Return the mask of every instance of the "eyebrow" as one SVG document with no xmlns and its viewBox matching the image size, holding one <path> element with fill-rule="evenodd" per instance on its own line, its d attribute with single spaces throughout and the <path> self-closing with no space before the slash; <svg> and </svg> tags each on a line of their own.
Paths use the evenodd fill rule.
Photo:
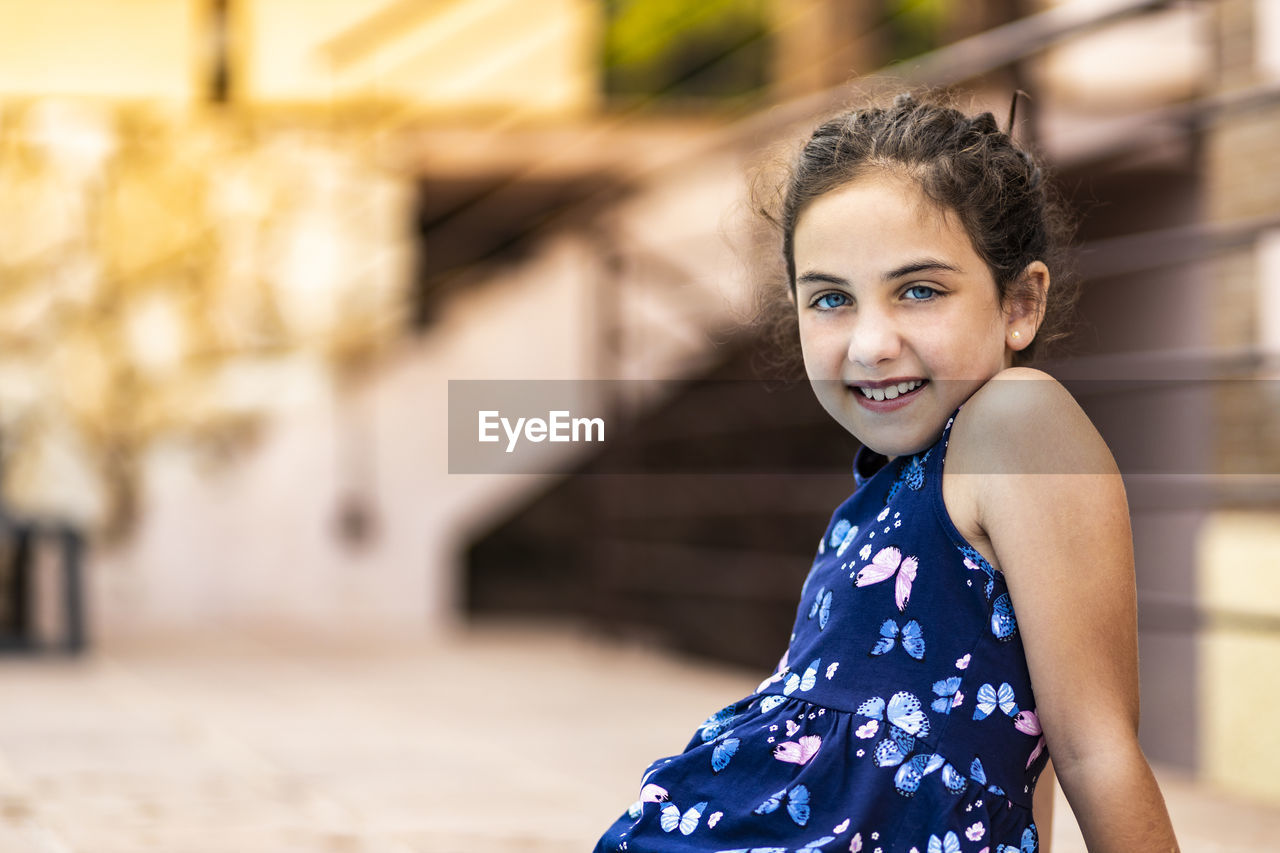
<svg viewBox="0 0 1280 853">
<path fill-rule="evenodd" d="M 954 265 L 934 258 L 924 258 L 909 262 L 885 273 L 881 278 L 885 281 L 890 281 L 918 273 L 932 271 L 954 272 L 959 274 L 962 270 Z M 816 271 L 805 273 L 797 279 L 797 284 L 808 284 L 817 285 L 826 284 L 843 285 L 847 286 L 849 282 L 845 279 L 835 275 Z"/>
</svg>

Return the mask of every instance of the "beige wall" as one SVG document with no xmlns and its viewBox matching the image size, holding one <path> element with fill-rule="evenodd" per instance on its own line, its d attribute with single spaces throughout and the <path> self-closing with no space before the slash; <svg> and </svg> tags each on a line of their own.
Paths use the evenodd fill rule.
<svg viewBox="0 0 1280 853">
<path fill-rule="evenodd" d="M 1202 607 L 1209 615 L 1202 636 L 1200 662 L 1201 772 L 1216 785 L 1250 798 L 1280 801 L 1280 778 L 1274 771 L 1280 755 L 1280 733 L 1271 722 L 1280 703 L 1280 631 L 1275 630 L 1280 622 L 1280 516 L 1273 512 L 1217 512 L 1204 525 L 1199 546 L 1199 581 Z"/>
<path fill-rule="evenodd" d="M 353 3 L 348 0 L 258 0 L 246 5 L 237 33 L 244 38 L 240 57 L 243 74 L 237 93 L 250 102 L 289 103 L 367 98 L 411 103 L 426 110 L 515 110 L 533 115 L 582 111 L 594 105 L 598 89 L 597 55 L 600 5 L 589 0 L 470 0 L 466 2 L 407 2 Z"/>
<path fill-rule="evenodd" d="M 371 99 L 412 105 L 416 110 L 538 116 L 582 113 L 596 105 L 599 91 L 598 50 L 601 22 L 600 4 L 589 0 L 468 0 L 464 2 L 313 0 L 242 0 L 231 5 L 230 52 L 232 96 L 250 103 L 295 105 Z M 208 0 L 0 0 L 0 96 L 86 96 L 112 99 L 189 101 L 204 98 L 211 84 L 213 33 Z"/>
<path fill-rule="evenodd" d="M 407 345 L 355 391 L 343 396 L 330 385 L 266 425 L 259 442 L 232 464 L 211 468 L 177 442 L 156 447 L 148 456 L 139 526 L 124 544 L 91 550 L 93 637 L 100 640 L 185 630 L 259 628 L 336 637 L 386 633 L 419 635 L 447 628 L 459 611 L 455 597 L 461 552 L 475 528 L 510 503 L 544 486 L 540 476 L 449 475 L 446 407 L 449 379 L 572 378 L 588 371 L 591 285 L 599 277 L 593 250 L 572 238 L 552 242 L 522 269 L 452 301 L 433 335 Z M 341 424 L 356 424 L 373 467 L 367 484 L 378 531 L 363 547 L 350 547 L 336 536 L 337 511 L 349 485 L 340 469 L 344 451 Z"/>
<path fill-rule="evenodd" d="M 131 99 L 189 100 L 197 90 L 199 70 L 196 63 L 199 47 L 197 34 L 199 2 L 191 0 L 0 0 L 0 95 L 57 95 Z"/>
<path fill-rule="evenodd" d="M 1203 620 L 1198 649 L 1200 770 L 1211 782 L 1244 796 L 1280 803 L 1280 779 L 1274 771 L 1280 759 L 1280 736 L 1269 723 L 1280 698 L 1280 513 L 1276 503 L 1280 450 L 1277 428 L 1280 401 L 1274 375 L 1259 371 L 1249 381 L 1225 382 L 1215 396 L 1217 471 L 1228 475 L 1220 482 L 1239 496 L 1250 496 L 1251 509 L 1220 509 L 1208 514 L 1196 548 L 1197 601 Z M 1226 228 L 1280 213 L 1280 163 L 1275 142 L 1280 131 L 1280 110 L 1273 102 L 1222 115 L 1207 128 L 1203 147 L 1207 219 Z M 1268 322 L 1262 321 L 1277 290 L 1272 238 L 1264 231 L 1257 240 L 1220 253 L 1216 258 L 1212 323 L 1215 345 L 1223 351 L 1246 350 L 1275 359 L 1275 340 Z M 1220 89 L 1233 91 L 1276 80 L 1274 0 L 1224 0 L 1216 5 Z"/>
</svg>

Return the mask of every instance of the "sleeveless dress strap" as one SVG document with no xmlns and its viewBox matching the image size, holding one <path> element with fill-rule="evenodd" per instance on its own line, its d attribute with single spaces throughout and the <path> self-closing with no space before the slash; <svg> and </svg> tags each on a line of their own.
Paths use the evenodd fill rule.
<svg viewBox="0 0 1280 853">
<path fill-rule="evenodd" d="M 943 466 L 950 435 L 952 429 L 956 418 L 963 405 L 963 403 L 952 412 L 945 424 L 940 438 L 935 446 L 936 451 L 934 454 L 933 467 L 940 472 Z"/>
</svg>

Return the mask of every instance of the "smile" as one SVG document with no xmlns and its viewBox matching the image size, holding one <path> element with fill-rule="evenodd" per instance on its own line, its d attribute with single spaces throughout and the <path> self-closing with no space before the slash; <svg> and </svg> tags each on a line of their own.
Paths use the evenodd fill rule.
<svg viewBox="0 0 1280 853">
<path fill-rule="evenodd" d="M 924 380 L 912 380 L 895 385 L 879 388 L 860 387 L 860 391 L 867 398 L 878 401 L 891 400 L 909 393 L 924 384 Z"/>
<path fill-rule="evenodd" d="M 909 404 L 922 387 L 927 386 L 927 380 L 915 379 L 881 387 L 854 386 L 850 390 L 854 391 L 854 397 L 862 407 L 875 412 L 891 412 Z"/>
</svg>

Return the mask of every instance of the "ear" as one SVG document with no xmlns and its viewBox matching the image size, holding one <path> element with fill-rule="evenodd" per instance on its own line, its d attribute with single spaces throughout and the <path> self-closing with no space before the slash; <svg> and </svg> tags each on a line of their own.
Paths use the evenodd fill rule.
<svg viewBox="0 0 1280 853">
<path fill-rule="evenodd" d="M 1048 290 L 1050 286 L 1050 272 L 1042 261 L 1037 260 L 1029 263 L 1011 287 L 1006 299 L 1005 323 L 1007 344 L 1012 350 L 1020 351 L 1032 342 L 1044 317 Z"/>
</svg>

